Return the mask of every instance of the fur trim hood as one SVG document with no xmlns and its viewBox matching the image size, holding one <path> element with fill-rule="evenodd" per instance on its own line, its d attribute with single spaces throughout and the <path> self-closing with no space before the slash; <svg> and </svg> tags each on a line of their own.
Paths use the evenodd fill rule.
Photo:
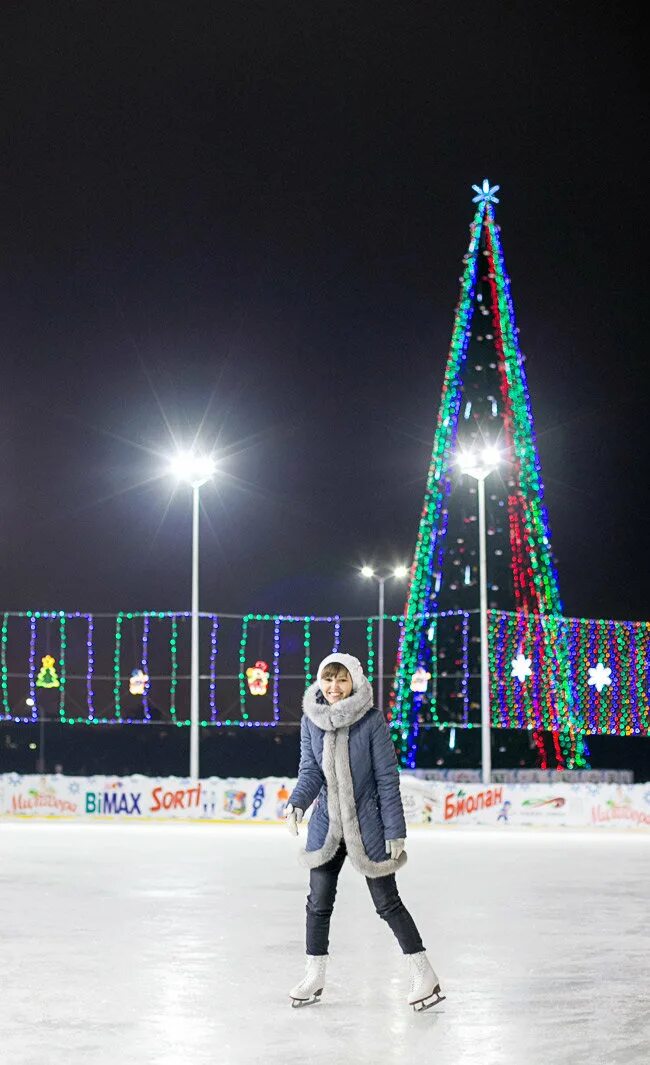
<svg viewBox="0 0 650 1065">
<path fill-rule="evenodd" d="M 303 698 L 303 713 L 320 728 L 329 732 L 340 728 L 349 727 L 365 715 L 373 704 L 373 692 L 369 681 L 363 676 L 358 689 L 345 699 L 331 705 L 326 702 L 322 702 L 323 697 L 318 680 L 307 689 Z"/>
</svg>

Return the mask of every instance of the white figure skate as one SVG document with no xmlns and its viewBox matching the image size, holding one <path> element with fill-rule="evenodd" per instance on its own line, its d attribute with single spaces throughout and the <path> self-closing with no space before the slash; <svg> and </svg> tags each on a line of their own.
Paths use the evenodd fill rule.
<svg viewBox="0 0 650 1065">
<path fill-rule="evenodd" d="M 426 952 L 421 952 L 407 955 L 410 973 L 410 987 L 407 1002 L 413 1007 L 414 1011 L 419 1012 L 426 1010 L 445 1000 L 445 996 L 441 995 L 439 980 L 428 960 Z"/>
<path fill-rule="evenodd" d="M 317 956 L 307 955 L 305 976 L 289 993 L 292 1007 L 296 1008 L 318 1002 L 324 988 L 326 968 L 328 955 Z"/>
</svg>

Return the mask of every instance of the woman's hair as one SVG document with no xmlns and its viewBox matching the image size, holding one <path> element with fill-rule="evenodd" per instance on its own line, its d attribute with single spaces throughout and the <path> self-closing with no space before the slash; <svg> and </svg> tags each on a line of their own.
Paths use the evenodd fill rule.
<svg viewBox="0 0 650 1065">
<path fill-rule="evenodd" d="M 341 674 L 345 674 L 348 679 L 352 680 L 351 676 L 347 668 L 342 663 L 332 662 L 324 667 L 320 676 L 320 680 L 330 680 Z"/>
</svg>

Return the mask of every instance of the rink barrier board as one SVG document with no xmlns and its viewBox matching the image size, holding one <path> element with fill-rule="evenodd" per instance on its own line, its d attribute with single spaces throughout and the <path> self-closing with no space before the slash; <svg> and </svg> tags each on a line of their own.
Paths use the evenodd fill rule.
<svg viewBox="0 0 650 1065">
<path fill-rule="evenodd" d="M 60 775 L 22 775 L 0 774 L 0 816 L 5 820 L 18 820 L 31 817 L 91 821 L 183 821 L 221 823 L 276 823 L 281 820 L 296 779 L 279 777 L 251 778 L 207 778 L 196 781 L 177 777 L 154 778 L 137 775 L 77 777 Z M 496 783 L 489 785 L 424 780 L 400 775 L 400 785 L 406 821 L 409 825 L 454 826 L 470 825 L 521 826 L 549 826 L 650 829 L 650 783 L 631 785 L 592 783 Z"/>
</svg>

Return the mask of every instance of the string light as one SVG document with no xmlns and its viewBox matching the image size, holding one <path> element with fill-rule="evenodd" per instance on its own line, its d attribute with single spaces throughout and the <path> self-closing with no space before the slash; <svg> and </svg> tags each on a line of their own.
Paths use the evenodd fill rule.
<svg viewBox="0 0 650 1065">
<path fill-rule="evenodd" d="M 143 711 L 145 720 L 150 720 L 151 715 L 149 699 L 150 684 L 149 673 L 149 647 L 150 617 L 147 611 L 143 615 L 142 641 L 141 672 L 148 679 L 143 687 L 142 700 Z"/>
<path fill-rule="evenodd" d="M 87 635 L 86 639 L 87 659 L 87 673 L 86 684 L 88 715 L 89 719 L 94 717 L 94 711 L 93 678 L 94 666 L 94 623 L 92 615 L 87 614 Z"/>
<path fill-rule="evenodd" d="M 210 667 L 209 694 L 210 716 L 212 723 L 216 720 L 217 716 L 216 697 L 216 666 L 218 650 L 218 640 L 219 620 L 216 614 L 212 619 L 210 638 Z"/>
<path fill-rule="evenodd" d="M 374 620 L 371 616 L 367 621 L 366 630 L 367 656 L 367 667 L 366 674 L 370 683 L 374 682 L 375 656 L 373 638 L 373 632 Z"/>
<path fill-rule="evenodd" d="M 67 642 L 65 613 L 61 611 L 59 614 L 59 631 L 60 643 L 59 666 L 59 713 L 60 719 L 64 719 L 65 715 L 65 700 L 66 670 L 65 659 Z"/>
<path fill-rule="evenodd" d="M 3 616 L 2 627 L 0 635 L 0 683 L 2 695 L 3 718 L 12 717 L 8 696 L 8 671 L 6 654 L 8 637 L 8 628 L 9 614 L 4 612 Z"/>
<path fill-rule="evenodd" d="M 170 713 L 173 721 L 176 723 L 176 700 L 178 665 L 178 624 L 177 615 L 172 614 L 170 621 L 171 630 L 170 639 L 171 672 L 170 683 Z M 190 725 L 189 720 L 186 720 L 185 724 Z"/>
<path fill-rule="evenodd" d="M 311 620 L 307 617 L 304 622 L 304 666 L 305 680 L 308 686 L 312 683 L 311 664 Z"/>
<path fill-rule="evenodd" d="M 547 697 L 548 675 L 556 669 L 557 643 L 548 637 L 562 621 L 569 665 L 568 682 L 573 710 L 573 729 L 584 747 L 584 736 L 602 734 L 625 736 L 650 734 L 650 697 L 643 680 L 650 670 L 650 622 L 623 622 L 603 620 L 552 618 L 540 615 L 491 611 L 489 621 L 490 671 L 490 695 L 493 727 L 542 729 L 555 732 L 562 752 L 561 736 L 564 720 L 562 707 Z M 519 654 L 530 660 L 530 672 L 522 681 L 512 674 L 511 664 Z"/>
<path fill-rule="evenodd" d="M 273 640 L 273 713 L 274 723 L 278 722 L 280 717 L 279 698 L 279 691 L 280 669 L 281 625 L 279 617 L 274 619 Z"/>
<path fill-rule="evenodd" d="M 35 680 L 35 665 L 37 625 L 35 615 L 29 615 L 30 631 L 29 660 L 29 671 L 28 678 L 30 698 L 32 706 L 40 718 L 40 712 L 37 705 L 37 694 Z"/>
<path fill-rule="evenodd" d="M 461 687 L 463 706 L 463 724 L 466 725 L 469 719 L 469 646 L 469 615 L 464 613 L 462 619 L 462 676 Z"/>
<path fill-rule="evenodd" d="M 557 640 L 564 640 L 569 666 L 566 682 L 572 707 L 574 735 L 582 740 L 592 734 L 650 735 L 650 696 L 645 679 L 650 673 L 650 623 L 571 619 L 522 611 L 507 612 L 490 610 L 488 616 L 490 696 L 493 728 L 529 730 L 544 761 L 541 733 L 547 730 L 557 736 L 559 757 L 563 757 L 562 732 L 565 720 L 550 680 L 557 668 Z M 170 704 L 173 721 L 182 728 L 186 720 L 177 720 L 175 699 L 178 677 L 179 623 L 190 617 L 189 612 L 119 613 L 115 619 L 115 645 L 113 659 L 113 695 L 116 712 L 111 716 L 97 716 L 93 695 L 96 661 L 94 617 L 80 612 L 65 614 L 66 626 L 62 625 L 60 612 L 4 613 L 0 629 L 0 679 L 2 718 L 29 723 L 38 721 L 36 670 L 39 625 L 55 625 L 63 639 L 58 664 L 69 688 L 65 651 L 75 631 L 70 621 L 84 618 L 88 668 L 86 682 L 87 716 L 66 716 L 66 706 L 59 704 L 64 724 L 152 724 L 151 715 L 131 719 L 121 708 L 121 691 L 128 678 L 120 675 L 121 648 L 125 623 L 142 617 L 142 672 L 149 676 L 151 625 L 168 624 Z M 222 720 L 212 699 L 209 719 L 201 726 L 263 728 L 275 727 L 281 718 L 281 633 L 283 624 L 300 624 L 305 641 L 303 663 L 305 688 L 312 678 L 311 641 L 315 625 L 333 625 L 333 646 L 340 645 L 341 621 L 339 617 L 258 614 L 243 617 L 239 661 L 245 665 L 250 622 L 270 623 L 273 635 L 272 682 L 273 720 L 252 720 L 245 704 L 239 717 Z M 471 719 L 469 696 L 470 666 L 470 614 L 466 611 L 445 611 L 422 618 L 421 630 L 435 649 L 435 632 L 442 618 L 450 620 L 457 629 L 462 646 L 458 697 L 464 709 L 452 720 L 443 719 L 435 705 L 431 707 L 431 724 L 419 722 L 417 731 L 404 720 L 402 740 L 408 757 L 414 757 L 413 738 L 422 727 L 476 729 L 479 721 Z M 26 673 L 11 673 L 11 677 L 25 676 L 32 705 L 28 714 L 12 710 L 9 687 L 8 645 L 13 643 L 13 618 L 29 620 L 29 651 Z M 216 615 L 202 615 L 210 619 L 210 685 L 216 684 L 217 636 L 220 621 Z M 512 674 L 512 665 L 521 654 L 531 665 L 522 680 Z M 589 678 L 600 666 L 612 683 L 589 684 Z M 403 634 L 407 620 L 396 614 L 385 617 Z M 435 654 L 428 691 L 436 690 Z M 365 618 L 363 622 L 366 635 L 375 619 Z M 249 695 L 244 674 L 245 697 Z"/>
</svg>

